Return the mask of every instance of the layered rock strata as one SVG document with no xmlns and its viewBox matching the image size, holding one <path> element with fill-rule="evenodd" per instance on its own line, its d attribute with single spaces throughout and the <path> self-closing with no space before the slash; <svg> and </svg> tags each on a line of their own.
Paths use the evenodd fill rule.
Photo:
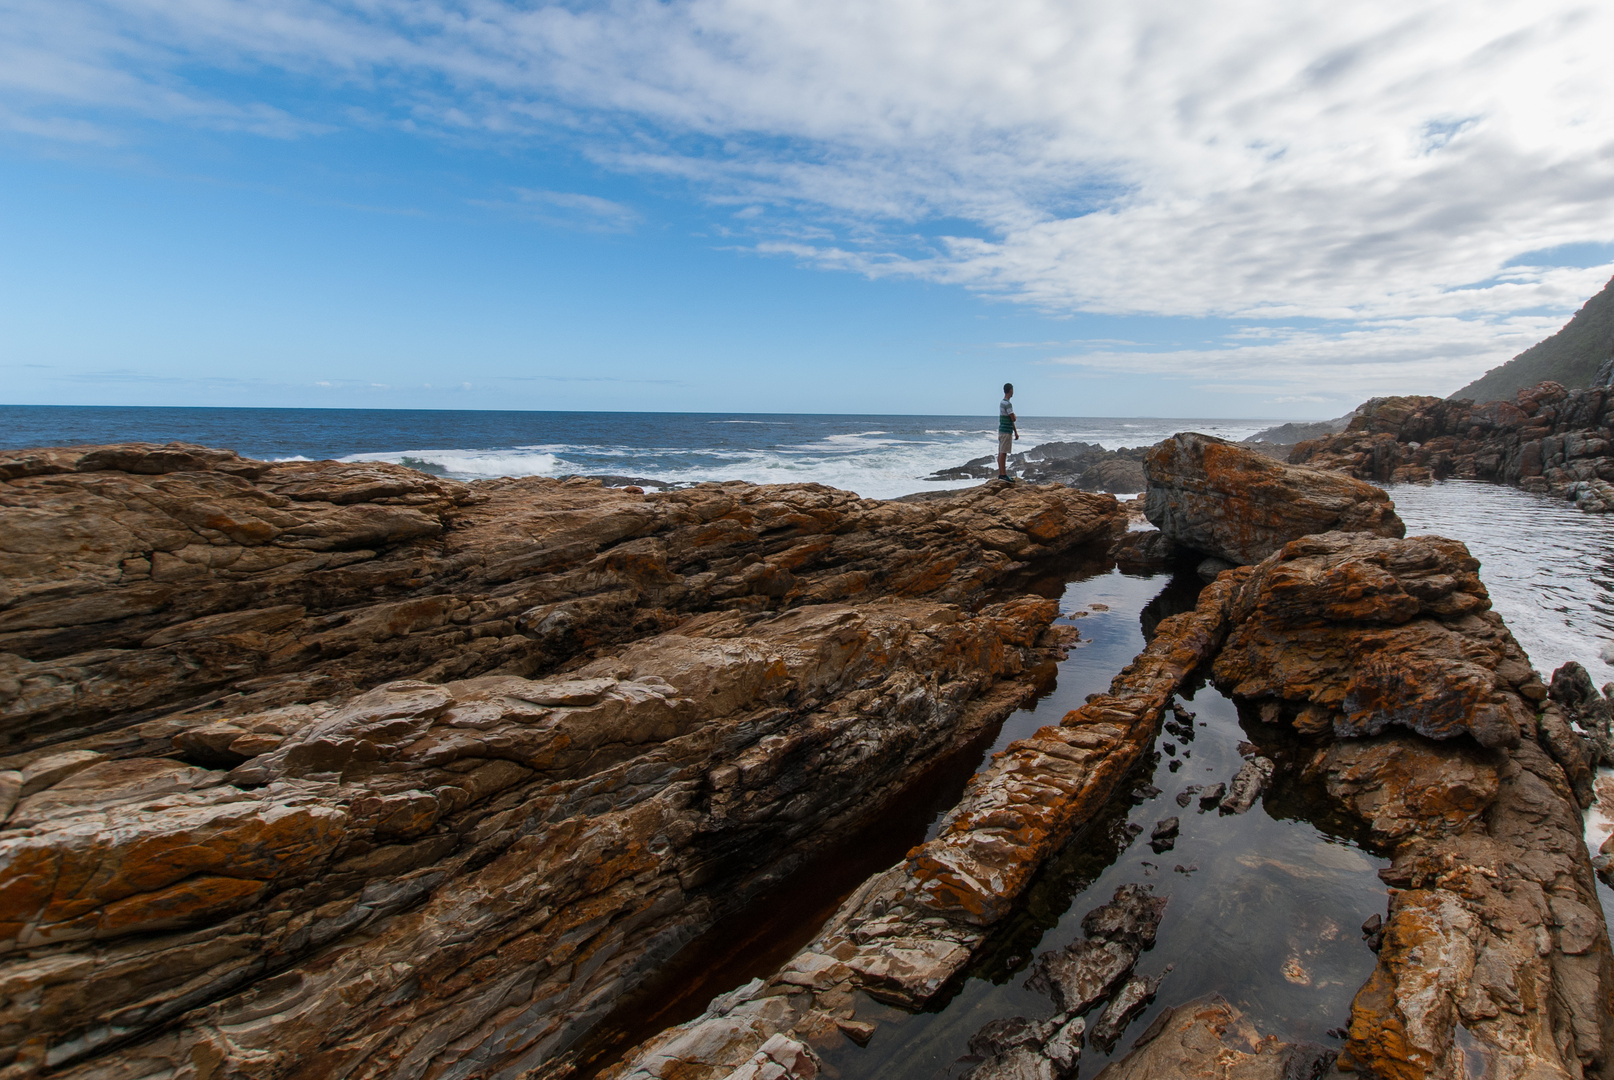
<svg viewBox="0 0 1614 1080">
<path fill-rule="evenodd" d="M 719 1080 L 750 1059 L 767 1039 L 782 1036 L 803 1047 L 847 1033 L 866 1041 L 873 1030 L 856 1016 L 856 992 L 909 1008 L 922 1005 L 939 994 L 1023 895 L 1041 865 L 1064 846 L 1110 797 L 1152 744 L 1164 711 L 1185 678 L 1215 653 L 1225 632 L 1233 584 L 1229 579 L 1206 588 L 1195 610 L 1161 620 L 1153 640 L 1112 683 L 1110 690 L 1027 739 L 1013 743 L 971 781 L 963 799 L 944 821 L 938 836 L 913 850 L 904 861 L 865 882 L 808 946 L 774 975 L 717 1000 L 703 1016 L 663 1033 L 637 1048 L 602 1076 L 618 1080 Z"/>
<path fill-rule="evenodd" d="M 1344 433 L 1298 444 L 1291 453 L 1290 462 L 1341 472 L 1363 480 L 1409 482 L 1451 478 L 1499 482 L 1570 499 L 1584 511 L 1602 513 L 1614 509 L 1614 390 L 1607 386 L 1570 390 L 1553 381 L 1519 391 L 1514 402 L 1496 401 L 1477 406 L 1472 400 L 1413 396 L 1376 399 L 1363 405 Z"/>
<path fill-rule="evenodd" d="M 869 819 L 910 775 L 1028 697 L 1018 676 L 1057 655 L 1056 604 L 1032 597 L 979 606 L 983 592 L 1031 559 L 1110 537 L 1120 517 L 1113 499 L 1030 486 L 914 507 L 872 502 L 817 486 L 710 485 L 654 496 L 538 479 L 457 484 L 393 466 L 254 462 L 193 446 L 124 446 L 0 455 L 0 547 L 6 570 L 0 636 L 9 678 L 0 685 L 11 753 L 0 786 L 14 800 L 0 835 L 1 1076 L 514 1076 L 548 1061 L 689 938 L 842 831 Z"/>
<path fill-rule="evenodd" d="M 1285 465 L 1253 450 L 1197 433 L 1181 433 L 1152 447 L 1144 461 L 1148 484 L 1143 507 L 1147 518 L 1172 544 L 1241 565 L 1260 561 L 1289 541 L 1305 535 L 1336 530 L 1390 537 L 1403 537 L 1405 528 L 1383 490 L 1331 473 Z"/>
<path fill-rule="evenodd" d="M 884 595 L 967 602 L 1020 565 L 1105 536 L 1116 522 L 1115 501 L 1054 488 L 962 492 L 936 504 L 883 504 L 815 485 L 772 487 L 711 484 L 655 496 L 540 478 L 460 484 L 384 463 L 256 462 L 201 447 L 127 445 L 0 454 L 0 739 L 16 751 L 133 723 L 234 693 L 264 707 L 327 698 L 403 676 L 438 681 L 496 672 L 525 675 L 547 671 L 589 650 L 668 629 L 690 613 L 716 609 L 758 611 Z"/>
</svg>

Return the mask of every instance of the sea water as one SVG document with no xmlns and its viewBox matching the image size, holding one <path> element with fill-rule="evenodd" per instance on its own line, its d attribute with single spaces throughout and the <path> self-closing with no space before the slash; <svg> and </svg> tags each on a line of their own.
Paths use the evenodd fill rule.
<svg viewBox="0 0 1614 1080">
<path fill-rule="evenodd" d="M 509 476 L 617 475 L 674 483 L 739 480 L 757 483 L 817 482 L 877 499 L 976 483 L 925 481 L 932 472 L 996 453 L 996 415 L 942 416 L 300 409 L 235 409 L 44 406 L 0 406 L 0 449 L 132 441 L 183 441 L 230 448 L 246 456 L 274 460 L 392 461 L 467 480 Z M 1202 418 L 1066 418 L 1026 416 L 1020 420 L 1019 451 L 1052 441 L 1083 441 L 1114 449 L 1149 445 L 1186 429 L 1237 440 L 1282 421 Z"/>
</svg>

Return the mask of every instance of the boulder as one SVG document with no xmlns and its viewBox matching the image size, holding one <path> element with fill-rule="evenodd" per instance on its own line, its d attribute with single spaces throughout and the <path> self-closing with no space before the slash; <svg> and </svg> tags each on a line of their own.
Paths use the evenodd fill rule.
<svg viewBox="0 0 1614 1080">
<path fill-rule="evenodd" d="M 1406 531 L 1387 495 L 1380 488 L 1326 471 L 1288 465 L 1238 445 L 1196 433 L 1181 433 L 1152 447 L 1144 463 L 1148 484 L 1144 509 L 1149 520 L 1173 543 L 1240 565 L 1259 562 L 1291 540 L 1315 533 L 1341 531 L 1400 538 Z"/>
<path fill-rule="evenodd" d="M 1478 563 L 1460 542 L 1429 536 L 1395 540 L 1357 533 L 1334 532 L 1293 541 L 1247 572 L 1233 601 L 1237 623 L 1213 668 L 1218 683 L 1237 698 L 1264 703 L 1261 715 L 1310 735 L 1329 733 L 1337 737 L 1376 735 L 1395 725 L 1437 740 L 1466 734 L 1487 747 L 1516 745 L 1523 730 L 1535 731 L 1531 702 L 1544 698 L 1546 689 L 1497 615 L 1477 575 Z"/>
</svg>

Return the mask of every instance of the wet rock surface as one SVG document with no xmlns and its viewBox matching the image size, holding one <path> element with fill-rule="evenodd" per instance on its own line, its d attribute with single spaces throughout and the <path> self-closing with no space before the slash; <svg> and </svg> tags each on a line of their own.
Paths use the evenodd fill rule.
<svg viewBox="0 0 1614 1080">
<path fill-rule="evenodd" d="M 1406 531 L 1383 490 L 1332 473 L 1286 465 L 1258 452 L 1208 436 L 1184 432 L 1151 447 L 1144 463 L 1148 481 L 1143 507 L 1149 520 L 1173 544 L 1241 566 L 1261 561 L 1288 542 L 1310 534 L 1333 531 L 1360 532 L 1399 539 Z"/>
<path fill-rule="evenodd" d="M 982 593 L 1031 560 L 1086 542 L 1106 546 L 1120 517 L 1113 499 L 1030 485 L 920 506 L 872 502 L 817 486 L 715 485 L 651 495 L 537 478 L 460 485 L 392 465 L 254 462 L 202 447 L 134 445 L 0 454 L 0 551 L 7 591 L 0 599 L 0 707 L 11 754 L 0 761 L 0 864 L 3 1075 L 159 1076 L 199 1067 L 210 1076 L 516 1074 L 549 1060 L 682 943 L 842 830 L 870 817 L 916 768 L 1016 706 L 1033 691 L 1020 677 L 1062 649 L 1054 603 L 1032 597 L 981 606 Z M 812 1054 L 771 1022 L 781 1003 L 737 996 L 720 1016 L 734 1030 L 758 1035 L 724 1071 L 811 1076 Z"/>
<path fill-rule="evenodd" d="M 1425 396 L 1386 397 L 1365 403 L 1343 433 L 1297 444 L 1289 461 L 1341 472 L 1364 480 L 1414 482 L 1451 478 L 1500 482 L 1569 499 L 1584 511 L 1602 513 L 1614 510 L 1614 431 L 1614 390 L 1606 385 L 1570 390 L 1554 381 L 1519 390 L 1514 401 L 1494 401 L 1479 405 L 1468 399 L 1449 400 Z"/>
<path fill-rule="evenodd" d="M 1289 1044 L 1269 1035 L 1263 1037 L 1238 1009 L 1217 994 L 1182 1004 L 1163 1012 L 1139 1039 L 1132 1054 L 1098 1074 L 1106 1080 L 1315 1080 L 1328 1074 L 1336 1056 L 1333 1050 L 1313 1044 Z"/>
</svg>

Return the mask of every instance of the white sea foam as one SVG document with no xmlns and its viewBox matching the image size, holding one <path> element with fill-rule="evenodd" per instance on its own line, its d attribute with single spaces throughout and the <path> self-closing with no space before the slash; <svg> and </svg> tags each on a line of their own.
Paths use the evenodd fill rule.
<svg viewBox="0 0 1614 1080">
<path fill-rule="evenodd" d="M 438 466 L 449 476 L 465 479 L 534 475 L 607 474 L 638 477 L 670 483 L 737 480 L 758 483 L 818 483 L 877 499 L 918 492 L 967 486 L 978 481 L 926 481 L 929 474 L 996 453 L 996 421 L 984 418 L 978 427 L 965 424 L 940 428 L 873 427 L 811 435 L 799 441 L 775 443 L 766 429 L 793 426 L 791 421 L 711 419 L 711 425 L 749 425 L 757 435 L 735 437 L 748 427 L 728 426 L 713 446 L 652 446 L 619 444 L 543 443 L 493 449 L 458 448 L 412 449 L 352 455 L 344 460 L 381 460 L 400 462 L 406 457 Z M 1179 430 L 1195 430 L 1232 439 L 1242 438 L 1272 424 L 1265 421 L 1026 418 L 1016 451 L 1055 441 L 1084 441 L 1112 448 L 1151 444 Z"/>
</svg>

